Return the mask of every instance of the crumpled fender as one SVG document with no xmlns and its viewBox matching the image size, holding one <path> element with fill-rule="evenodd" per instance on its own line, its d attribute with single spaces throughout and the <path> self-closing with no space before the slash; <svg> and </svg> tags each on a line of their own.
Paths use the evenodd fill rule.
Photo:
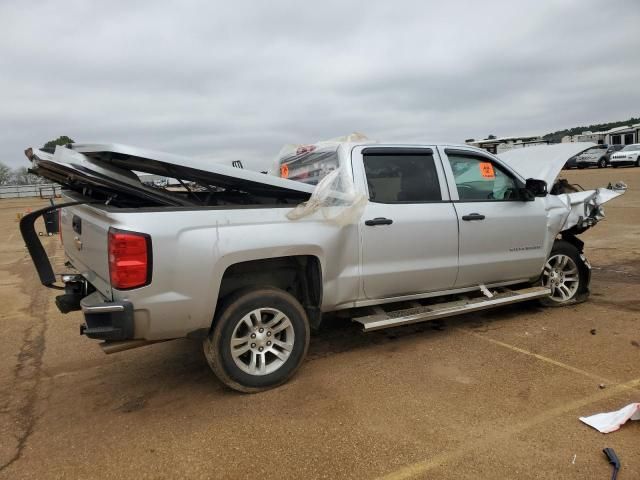
<svg viewBox="0 0 640 480">
<path fill-rule="evenodd" d="M 600 188 L 593 190 L 556 194 L 550 194 L 545 197 L 547 216 L 547 226 L 549 233 L 555 237 L 558 233 L 573 229 L 572 233 L 581 233 L 601 220 L 604 216 L 603 204 L 623 194 L 626 190 L 626 185 L 620 182 L 611 188 Z M 545 180 L 550 190 L 568 159 L 596 144 L 584 142 L 537 146 L 515 149 L 499 154 L 498 157 L 516 171 L 525 179 L 532 178 Z"/>
<path fill-rule="evenodd" d="M 550 197 L 565 197 L 564 201 L 566 206 L 569 210 L 560 231 L 564 231 L 577 226 L 579 230 L 583 231 L 594 225 L 599 221 L 605 217 L 604 213 L 603 204 L 625 193 L 625 189 L 614 190 L 606 188 L 597 188 L 599 189 L 559 195 L 555 195 Z"/>
<path fill-rule="evenodd" d="M 605 217 L 604 213 L 603 204 L 623 194 L 626 190 L 622 189 L 613 190 L 606 188 L 599 188 L 600 189 L 565 194 L 553 195 L 549 195 L 545 198 L 548 222 L 547 223 L 548 231 L 555 236 L 557 233 L 574 228 L 576 233 L 581 233 L 595 224 Z"/>
</svg>

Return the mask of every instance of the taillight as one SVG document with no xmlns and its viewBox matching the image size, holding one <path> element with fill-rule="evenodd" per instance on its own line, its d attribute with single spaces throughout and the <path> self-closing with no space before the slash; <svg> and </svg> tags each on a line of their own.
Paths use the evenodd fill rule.
<svg viewBox="0 0 640 480">
<path fill-rule="evenodd" d="M 111 287 L 122 290 L 136 288 L 149 284 L 151 280 L 152 262 L 151 237 L 146 234 L 109 229 L 108 238 L 108 253 Z"/>
</svg>

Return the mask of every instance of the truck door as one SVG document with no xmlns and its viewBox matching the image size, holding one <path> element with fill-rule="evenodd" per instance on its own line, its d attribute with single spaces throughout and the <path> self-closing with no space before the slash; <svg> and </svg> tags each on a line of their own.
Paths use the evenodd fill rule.
<svg viewBox="0 0 640 480">
<path fill-rule="evenodd" d="M 495 282 L 529 279 L 539 275 L 550 249 L 554 238 L 548 238 L 546 212 L 543 198 L 537 198 L 533 201 L 523 201 L 520 190 L 523 186 L 523 181 L 493 157 L 471 150 L 444 148 L 441 152 L 452 198 L 458 215 L 459 235 L 459 270 L 455 286 L 464 287 Z"/>
<path fill-rule="evenodd" d="M 449 198 L 442 165 L 435 148 L 395 147 L 359 147 L 354 150 L 354 164 L 362 167 L 363 190 L 368 191 L 369 201 L 364 212 L 360 229 L 362 246 L 361 271 L 365 296 L 370 299 L 386 298 L 449 289 L 454 285 L 458 266 L 458 228 L 455 210 Z"/>
</svg>

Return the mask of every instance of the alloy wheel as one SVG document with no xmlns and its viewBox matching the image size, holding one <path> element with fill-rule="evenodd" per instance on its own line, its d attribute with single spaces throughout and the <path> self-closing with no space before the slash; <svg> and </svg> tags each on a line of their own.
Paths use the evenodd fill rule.
<svg viewBox="0 0 640 480">
<path fill-rule="evenodd" d="M 253 375 L 267 375 L 279 369 L 289 358 L 293 349 L 295 338 L 293 326 L 290 319 L 282 312 L 274 308 L 259 308 L 248 313 L 240 319 L 233 331 L 230 342 L 231 355 L 236 366 L 246 373 Z"/>
<path fill-rule="evenodd" d="M 549 258 L 544 267 L 542 278 L 542 284 L 551 289 L 550 299 L 559 303 L 568 301 L 574 297 L 579 287 L 580 278 L 578 268 L 574 260 L 569 256 L 562 254 L 557 254 Z"/>
</svg>

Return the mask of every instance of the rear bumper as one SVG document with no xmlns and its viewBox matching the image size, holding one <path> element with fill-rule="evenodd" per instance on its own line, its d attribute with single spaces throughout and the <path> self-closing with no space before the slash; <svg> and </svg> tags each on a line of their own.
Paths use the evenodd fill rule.
<svg viewBox="0 0 640 480">
<path fill-rule="evenodd" d="M 81 333 L 90 338 L 111 341 L 129 340 L 134 338 L 134 326 L 133 303 L 126 301 L 114 302 L 108 301 L 98 292 L 94 292 L 81 300 L 80 305 L 86 322 L 81 326 Z"/>
</svg>

